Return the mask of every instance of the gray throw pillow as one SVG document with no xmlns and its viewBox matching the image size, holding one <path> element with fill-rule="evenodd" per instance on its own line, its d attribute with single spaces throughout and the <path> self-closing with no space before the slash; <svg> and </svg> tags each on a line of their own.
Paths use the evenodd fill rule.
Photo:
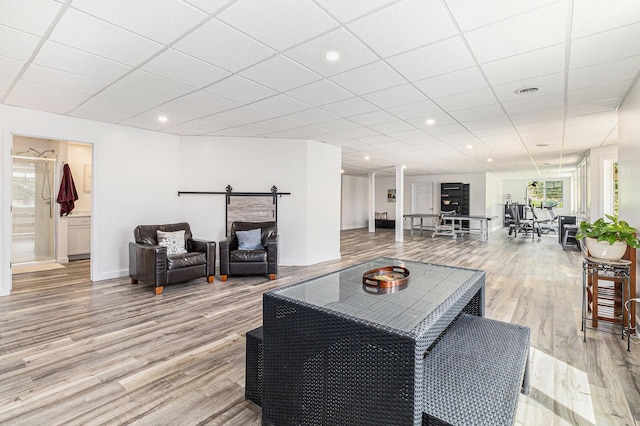
<svg viewBox="0 0 640 426">
<path fill-rule="evenodd" d="M 264 249 L 261 243 L 261 228 L 244 231 L 236 231 L 236 235 L 239 243 L 238 250 L 255 250 Z"/>
</svg>

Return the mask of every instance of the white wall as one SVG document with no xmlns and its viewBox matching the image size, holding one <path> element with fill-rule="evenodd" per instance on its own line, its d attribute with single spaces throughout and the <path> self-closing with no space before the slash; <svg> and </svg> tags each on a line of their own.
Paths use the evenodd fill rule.
<svg viewBox="0 0 640 426">
<path fill-rule="evenodd" d="M 342 182 L 341 213 L 341 230 L 363 228 L 368 226 L 368 201 L 369 181 L 367 177 L 342 175 Z"/>
<path fill-rule="evenodd" d="M 411 184 L 415 182 L 434 182 L 434 212 L 438 214 L 440 203 L 440 183 L 453 182 L 470 183 L 470 215 L 486 215 L 486 182 L 485 173 L 471 173 L 469 174 L 456 174 L 413 176 L 405 175 L 404 182 L 405 187 L 403 204 L 405 213 L 409 213 L 411 205 Z M 387 190 L 395 188 L 395 176 L 389 177 L 376 177 L 375 212 L 387 212 L 389 219 L 395 219 L 395 203 L 391 203 L 387 202 Z M 403 228 L 408 229 L 410 225 L 406 220 Z"/>
<path fill-rule="evenodd" d="M 2 130 L 2 148 L 1 183 L 3 190 L 1 205 L 3 222 L 0 232 L 2 247 L 0 255 L 0 268 L 2 272 L 1 295 L 9 294 L 11 286 L 9 262 L 11 247 L 11 217 L 9 208 L 11 201 L 11 165 L 10 150 L 13 134 L 91 143 L 94 147 L 93 165 L 92 250 L 91 274 L 93 281 L 128 275 L 128 242 L 132 240 L 132 231 L 135 226 L 142 223 L 161 223 L 175 220 L 181 217 L 177 209 L 176 197 L 180 175 L 175 161 L 179 156 L 179 138 L 176 136 L 9 106 L 0 105 L 0 126 Z M 56 215 L 60 209 L 56 204 Z"/>
<path fill-rule="evenodd" d="M 640 229 L 640 192 L 637 185 L 640 180 L 640 82 L 636 82 L 634 86 L 619 109 L 619 118 L 618 133 L 619 141 L 618 145 L 619 163 L 619 216 L 624 219 L 637 229 Z M 640 285 L 636 285 L 636 292 L 640 298 Z M 640 267 L 636 270 L 640 271 Z"/>
<path fill-rule="evenodd" d="M 91 145 L 83 144 L 69 143 L 67 147 L 67 161 L 70 167 L 78 196 L 73 213 L 82 212 L 90 212 L 92 205 L 92 194 L 90 186 L 85 188 L 84 172 L 85 164 L 91 171 L 92 163 L 92 156 Z"/>
<path fill-rule="evenodd" d="M 268 192 L 274 184 L 280 192 L 292 193 L 278 198 L 278 224 L 280 240 L 280 265 L 304 265 L 339 257 L 340 185 L 340 148 L 305 140 L 204 137 L 181 137 L 179 170 L 180 168 L 179 191 L 224 191 L 228 184 L 237 192 Z M 225 238 L 225 195 L 184 195 L 179 198 L 179 207 L 183 220 L 189 221 L 195 236 L 219 241 Z"/>
<path fill-rule="evenodd" d="M 604 216 L 604 203 L 605 189 L 604 185 L 606 180 L 605 177 L 605 161 L 617 161 L 618 155 L 618 145 L 611 145 L 602 147 L 591 149 L 589 158 L 590 164 L 590 197 L 590 207 L 588 213 L 590 221 Z"/>
</svg>

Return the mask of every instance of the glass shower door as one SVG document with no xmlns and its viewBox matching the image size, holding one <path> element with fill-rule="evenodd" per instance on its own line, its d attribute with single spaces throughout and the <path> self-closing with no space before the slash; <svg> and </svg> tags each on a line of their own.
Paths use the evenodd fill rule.
<svg viewBox="0 0 640 426">
<path fill-rule="evenodd" d="M 49 261 L 55 258 L 55 229 L 53 196 L 54 188 L 54 170 L 55 160 L 42 158 L 18 158 L 14 157 L 12 175 L 13 194 L 12 205 L 12 264 Z"/>
</svg>

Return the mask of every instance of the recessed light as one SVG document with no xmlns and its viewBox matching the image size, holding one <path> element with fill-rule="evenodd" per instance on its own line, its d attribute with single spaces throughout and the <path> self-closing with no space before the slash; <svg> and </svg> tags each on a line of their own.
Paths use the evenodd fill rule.
<svg viewBox="0 0 640 426">
<path fill-rule="evenodd" d="M 494 160 L 492 158 L 488 158 L 487 161 L 487 162 L 491 162 Z"/>
<path fill-rule="evenodd" d="M 163 122 L 163 123 L 168 121 L 168 120 L 167 116 L 161 115 L 162 116 L 158 116 L 158 118 L 157 118 L 159 122 Z"/>
<path fill-rule="evenodd" d="M 403 165 L 402 168 L 405 169 L 408 167 L 405 165 Z"/>
<path fill-rule="evenodd" d="M 553 164 L 549 162 L 544 162 L 546 163 L 542 163 L 546 166 L 550 166 Z"/>
<path fill-rule="evenodd" d="M 341 169 L 340 173 L 341 171 L 341 174 L 344 174 L 345 170 L 344 172 L 344 169 Z"/>
<path fill-rule="evenodd" d="M 366 160 L 369 160 L 371 158 L 368 156 L 364 156 L 365 161 Z"/>
<path fill-rule="evenodd" d="M 339 53 L 335 51 L 330 51 L 326 53 L 325 58 L 330 62 L 336 62 L 340 57 Z"/>
<path fill-rule="evenodd" d="M 548 144 L 536 144 L 536 146 L 541 147 L 546 147 L 550 145 Z"/>
<path fill-rule="evenodd" d="M 532 94 L 538 92 L 542 90 L 542 86 L 530 86 L 532 87 L 527 87 L 516 89 L 514 92 L 517 94 L 523 95 Z"/>
<path fill-rule="evenodd" d="M 435 124 L 435 120 L 433 119 L 427 119 L 426 122 L 427 125 L 431 125 Z"/>
<path fill-rule="evenodd" d="M 465 148 L 469 149 L 473 149 L 473 145 L 470 144 L 465 146 L 467 147 Z"/>
</svg>

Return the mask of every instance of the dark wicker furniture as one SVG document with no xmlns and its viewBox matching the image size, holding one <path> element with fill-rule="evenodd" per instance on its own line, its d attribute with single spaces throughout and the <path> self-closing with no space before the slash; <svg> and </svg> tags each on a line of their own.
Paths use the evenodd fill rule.
<svg viewBox="0 0 640 426">
<path fill-rule="evenodd" d="M 264 355 L 263 410 L 263 425 L 303 424 L 308 425 L 326 424 L 337 425 L 421 425 L 424 405 L 425 354 L 462 312 L 484 316 L 484 272 L 387 258 L 381 258 L 311 280 L 265 293 L 263 308 Z M 412 272 L 406 289 L 390 294 L 368 294 L 361 287 L 362 274 L 371 269 L 390 265 L 404 266 Z"/>
</svg>

